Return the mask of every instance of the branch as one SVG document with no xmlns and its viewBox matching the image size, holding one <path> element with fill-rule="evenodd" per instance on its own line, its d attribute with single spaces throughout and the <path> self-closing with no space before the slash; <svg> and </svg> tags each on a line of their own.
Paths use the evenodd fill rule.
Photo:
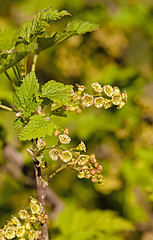
<svg viewBox="0 0 153 240">
<path fill-rule="evenodd" d="M 43 184 L 43 180 L 41 174 L 41 169 L 40 164 L 37 160 L 36 158 L 33 158 L 34 165 L 35 171 L 36 183 L 37 187 L 38 199 L 39 203 L 43 204 L 42 205 L 42 213 L 45 214 L 46 214 L 45 207 L 45 201 L 46 193 L 45 193 L 47 185 L 45 182 Z M 41 230 L 41 238 L 39 239 L 44 240 L 48 240 L 49 238 L 48 233 L 47 222 L 45 219 L 45 223 L 42 225 Z"/>
</svg>

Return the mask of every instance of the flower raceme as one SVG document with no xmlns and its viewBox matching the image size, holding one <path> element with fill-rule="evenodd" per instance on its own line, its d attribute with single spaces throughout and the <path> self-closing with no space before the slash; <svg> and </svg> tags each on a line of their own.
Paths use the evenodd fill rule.
<svg viewBox="0 0 153 240">
<path fill-rule="evenodd" d="M 42 223 L 43 225 L 47 218 L 47 216 L 46 214 L 42 214 L 42 205 L 35 199 L 33 198 L 32 197 L 27 210 L 20 210 L 18 214 L 19 216 L 19 218 L 12 216 L 12 219 L 5 225 L 3 229 L 0 229 L 0 240 L 12 239 L 27 240 L 25 239 L 34 240 L 39 239 L 40 227 Z"/>
<path fill-rule="evenodd" d="M 97 183 L 103 184 L 104 183 L 103 176 L 101 175 L 103 167 L 97 161 L 95 157 L 95 154 L 89 155 L 85 154 L 81 154 L 86 152 L 86 147 L 83 141 L 81 141 L 81 142 L 77 147 L 69 149 L 69 150 L 63 147 L 60 147 L 61 144 L 67 144 L 70 142 L 64 141 L 59 141 L 59 144 L 55 145 L 49 152 L 49 157 L 54 161 L 61 160 L 65 166 L 68 166 L 73 169 L 77 171 L 77 174 L 78 178 L 86 178 L 91 179 L 92 182 Z M 69 136 L 65 134 L 63 134 L 63 130 L 58 136 L 55 134 L 58 137 L 62 136 L 63 139 L 63 137 L 69 140 L 71 140 Z M 57 131 L 58 130 L 54 131 L 57 132 Z"/>
<path fill-rule="evenodd" d="M 94 106 L 97 108 L 102 108 L 107 109 L 113 106 L 113 105 L 117 106 L 117 109 L 120 109 L 126 104 L 127 100 L 127 94 L 125 90 L 122 94 L 118 87 L 113 87 L 109 85 L 105 85 L 102 87 L 98 82 L 94 82 L 93 84 L 92 82 L 92 93 L 90 94 L 85 92 L 86 89 L 88 89 L 84 86 L 77 84 L 76 83 L 77 89 L 77 91 L 72 93 L 71 96 L 71 102 L 67 109 L 70 111 L 75 111 L 78 113 L 79 113 L 83 110 L 82 109 L 87 107 Z"/>
</svg>

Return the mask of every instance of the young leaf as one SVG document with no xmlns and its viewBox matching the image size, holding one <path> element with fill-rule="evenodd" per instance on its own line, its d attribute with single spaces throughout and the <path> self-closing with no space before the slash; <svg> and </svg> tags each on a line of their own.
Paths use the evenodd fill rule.
<svg viewBox="0 0 153 240">
<path fill-rule="evenodd" d="M 76 20 L 74 21 L 69 23 L 67 26 L 66 30 L 69 31 L 76 31 L 76 33 L 80 35 L 81 34 L 85 34 L 86 32 L 90 32 L 98 29 L 99 25 L 98 25 L 94 23 L 86 22 L 80 20 Z"/>
<path fill-rule="evenodd" d="M 57 102 L 61 104 L 66 105 L 69 103 L 70 99 L 70 93 L 72 90 L 73 86 L 71 85 L 65 85 L 61 83 L 57 82 L 53 80 L 52 80 L 48 82 L 42 87 L 42 97 L 44 97 L 48 98 L 53 101 Z"/>
<path fill-rule="evenodd" d="M 67 25 L 66 29 L 62 30 L 61 30 L 57 32 L 53 35 L 50 38 L 49 36 L 45 38 L 39 38 L 37 39 L 38 47 L 38 53 L 45 49 L 53 46 L 73 36 L 78 35 L 84 34 L 84 33 L 93 31 L 97 29 L 98 27 L 98 25 L 93 23 L 85 22 L 79 20 L 75 20 Z"/>
<path fill-rule="evenodd" d="M 45 30 L 46 26 L 47 26 L 53 21 L 55 21 L 67 15 L 71 15 L 66 11 L 64 10 L 59 12 L 51 7 L 48 7 L 41 12 L 34 16 L 33 20 L 31 21 L 26 21 L 23 25 L 19 32 L 19 42 L 22 41 L 26 44 L 30 43 L 35 37 L 42 34 Z"/>
<path fill-rule="evenodd" d="M 6 71 L 11 67 L 13 66 L 26 56 L 30 53 L 37 49 L 37 45 L 36 43 L 32 43 L 26 46 L 21 46 L 18 50 L 14 51 L 9 54 L 7 55 L 9 56 L 5 56 L 5 58 L 4 62 L 0 65 L 0 73 L 2 73 Z"/>
<path fill-rule="evenodd" d="M 15 129 L 22 127 L 23 123 L 23 119 L 20 117 L 21 118 L 17 118 L 14 122 L 14 125 Z"/>
<path fill-rule="evenodd" d="M 31 117 L 29 122 L 20 133 L 19 136 L 19 140 L 23 141 L 28 140 L 39 138 L 42 138 L 46 136 L 46 135 L 50 135 L 51 136 L 53 132 L 54 127 L 54 123 L 53 122 L 49 120 L 49 121 L 42 116 L 40 115 L 36 115 Z"/>
<path fill-rule="evenodd" d="M 29 117 L 30 116 L 32 112 L 34 112 L 39 105 L 40 103 L 36 101 L 36 96 L 38 92 L 39 86 L 38 80 L 37 80 L 34 72 L 30 72 L 23 80 L 21 86 L 16 89 L 18 90 L 14 91 L 13 98 L 14 103 L 17 109 L 20 109 L 24 111 L 23 113 L 25 117 Z"/>
</svg>

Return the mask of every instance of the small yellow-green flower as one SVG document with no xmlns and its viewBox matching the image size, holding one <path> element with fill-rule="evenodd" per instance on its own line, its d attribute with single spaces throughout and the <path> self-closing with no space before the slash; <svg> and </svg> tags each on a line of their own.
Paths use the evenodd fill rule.
<svg viewBox="0 0 153 240">
<path fill-rule="evenodd" d="M 92 82 L 92 87 L 95 92 L 101 93 L 102 92 L 102 88 L 100 84 L 98 82 L 94 82 L 93 84 Z"/>
<path fill-rule="evenodd" d="M 21 226 L 17 228 L 16 231 L 16 236 L 18 237 L 22 237 L 25 233 L 25 226 Z"/>
<path fill-rule="evenodd" d="M 37 147 L 38 149 L 42 148 L 46 146 L 46 143 L 43 137 L 42 139 L 38 139 L 37 143 Z"/>
<path fill-rule="evenodd" d="M 28 239 L 31 240 L 38 239 L 38 237 L 39 237 L 37 232 L 39 231 L 30 230 L 32 231 L 29 231 L 28 235 Z"/>
<path fill-rule="evenodd" d="M 83 141 L 81 141 L 81 142 L 76 148 L 77 150 L 86 152 L 86 147 Z"/>
<path fill-rule="evenodd" d="M 5 232 L 5 235 L 6 239 L 13 239 L 15 237 L 16 233 L 16 231 L 14 227 L 8 227 Z"/>
<path fill-rule="evenodd" d="M 54 161 L 58 160 L 58 159 L 60 156 L 60 152 L 56 149 L 52 149 L 49 153 L 49 157 Z"/>
<path fill-rule="evenodd" d="M 72 153 L 69 151 L 67 150 L 62 152 L 60 157 L 62 161 L 67 163 L 67 162 L 71 161 L 72 157 Z"/>
<path fill-rule="evenodd" d="M 42 207 L 38 204 L 34 203 L 36 204 L 31 205 L 31 210 L 32 214 L 36 214 L 41 212 L 42 211 Z"/>
<path fill-rule="evenodd" d="M 11 225 L 15 225 L 20 226 L 21 224 L 19 220 L 14 216 L 12 216 L 11 222 L 10 220 Z"/>
<path fill-rule="evenodd" d="M 122 98 L 120 94 L 115 94 L 117 95 L 113 95 L 112 98 L 112 103 L 115 105 L 119 105 L 121 102 Z"/>
<path fill-rule="evenodd" d="M 68 135 L 64 134 L 60 134 L 62 135 L 59 135 L 59 139 L 62 144 L 69 144 L 71 140 L 71 139 Z"/>
<path fill-rule="evenodd" d="M 114 87 L 113 88 L 113 95 L 120 94 L 121 94 L 120 89 L 116 86 Z"/>
<path fill-rule="evenodd" d="M 20 210 L 19 213 L 18 213 L 20 218 L 23 219 L 29 219 L 30 216 L 26 210 Z"/>
<path fill-rule="evenodd" d="M 85 86 L 81 85 L 80 85 L 76 83 L 76 85 L 78 89 L 78 93 L 79 95 L 87 88 Z"/>
<path fill-rule="evenodd" d="M 109 85 L 105 85 L 104 87 L 103 85 L 103 90 L 105 94 L 109 97 L 111 97 L 113 94 L 113 88 Z"/>
<path fill-rule="evenodd" d="M 91 95 L 87 94 L 85 94 L 82 98 L 82 104 L 86 107 L 92 106 L 93 104 L 93 97 Z"/>
<path fill-rule="evenodd" d="M 117 107 L 117 109 L 121 109 L 125 104 L 125 102 L 121 101 L 121 102 Z"/>
<path fill-rule="evenodd" d="M 88 155 L 80 155 L 77 161 L 78 165 L 81 165 L 79 166 L 86 164 L 87 163 L 89 159 Z"/>
<path fill-rule="evenodd" d="M 96 97 L 94 100 L 94 106 L 98 108 L 100 108 L 104 105 L 105 101 L 106 100 L 102 97 Z"/>
<path fill-rule="evenodd" d="M 105 100 L 104 107 L 103 105 L 104 109 L 107 109 L 113 106 L 112 100 L 107 100 L 109 99 Z"/>
</svg>

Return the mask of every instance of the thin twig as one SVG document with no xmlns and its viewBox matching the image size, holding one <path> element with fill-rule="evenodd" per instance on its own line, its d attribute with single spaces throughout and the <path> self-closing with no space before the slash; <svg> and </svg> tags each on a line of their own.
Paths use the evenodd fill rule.
<svg viewBox="0 0 153 240">
<path fill-rule="evenodd" d="M 50 182 L 50 179 L 56 175 L 57 173 L 61 171 L 67 167 L 69 166 L 67 165 L 62 165 L 62 166 L 52 173 L 49 177 L 48 182 Z"/>
<path fill-rule="evenodd" d="M 16 86 L 13 81 L 9 74 L 6 72 L 5 73 L 6 77 L 7 77 L 11 84 L 14 89 L 16 89 Z"/>
<path fill-rule="evenodd" d="M 0 104 L 0 108 L 5 109 L 3 110 L 13 111 L 13 109 L 6 106 Z"/>
<path fill-rule="evenodd" d="M 27 57 L 26 55 L 24 62 L 24 76 L 28 75 L 27 74 Z"/>
<path fill-rule="evenodd" d="M 17 69 L 18 77 L 20 80 L 20 73 L 17 65 L 15 65 L 16 71 Z"/>
<path fill-rule="evenodd" d="M 39 55 L 35 54 L 33 60 L 32 68 L 31 71 L 35 72 L 36 64 L 38 57 L 38 56 Z"/>
<path fill-rule="evenodd" d="M 12 66 L 13 71 L 15 76 L 18 81 L 19 79 L 19 77 L 14 66 Z"/>
</svg>

